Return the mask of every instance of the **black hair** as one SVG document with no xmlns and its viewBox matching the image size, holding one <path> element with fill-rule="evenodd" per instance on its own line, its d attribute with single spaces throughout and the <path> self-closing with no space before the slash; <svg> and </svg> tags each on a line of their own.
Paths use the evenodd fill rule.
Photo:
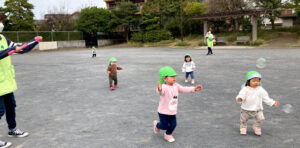
<svg viewBox="0 0 300 148">
<path fill-rule="evenodd" d="M 248 80 L 247 81 L 245 85 L 246 86 L 250 86 L 250 80 L 252 79 Z M 261 78 L 258 79 L 261 80 Z"/>
<path fill-rule="evenodd" d="M 190 61 L 191 63 L 192 59 L 189 55 L 187 55 L 184 57 L 184 61 L 187 62 L 186 59 L 188 57 L 190 57 Z"/>
</svg>

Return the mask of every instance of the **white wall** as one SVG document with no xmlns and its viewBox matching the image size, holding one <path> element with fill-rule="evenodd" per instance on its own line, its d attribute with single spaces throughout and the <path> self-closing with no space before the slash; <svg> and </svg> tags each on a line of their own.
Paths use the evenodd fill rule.
<svg viewBox="0 0 300 148">
<path fill-rule="evenodd" d="M 290 19 L 283 19 L 283 22 L 282 27 L 292 27 L 293 25 L 293 19 L 289 18 Z"/>
<path fill-rule="evenodd" d="M 83 48 L 87 45 L 85 45 L 85 40 L 75 40 L 73 41 L 58 41 L 57 43 L 57 47 L 60 48 Z"/>
<path fill-rule="evenodd" d="M 39 50 L 53 50 L 59 48 L 57 46 L 57 42 L 40 42 L 39 45 Z"/>
</svg>

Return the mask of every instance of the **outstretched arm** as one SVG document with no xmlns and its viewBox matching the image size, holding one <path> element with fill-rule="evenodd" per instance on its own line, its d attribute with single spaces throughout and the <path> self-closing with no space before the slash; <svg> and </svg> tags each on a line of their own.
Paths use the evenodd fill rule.
<svg viewBox="0 0 300 148">
<path fill-rule="evenodd" d="M 26 53 L 32 50 L 42 39 L 42 37 L 40 36 L 38 36 L 36 37 L 29 42 L 21 46 L 22 47 L 22 51 L 18 53 L 24 54 L 22 53 Z"/>
<path fill-rule="evenodd" d="M 0 60 L 14 53 L 14 51 L 19 52 L 23 51 L 22 50 L 21 48 L 17 46 L 16 48 L 16 46 L 14 47 L 8 48 L 4 50 L 0 51 Z"/>
</svg>

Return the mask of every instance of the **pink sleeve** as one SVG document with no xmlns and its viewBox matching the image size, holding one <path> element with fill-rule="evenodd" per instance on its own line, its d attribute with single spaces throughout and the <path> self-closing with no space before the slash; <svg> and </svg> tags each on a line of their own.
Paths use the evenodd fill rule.
<svg viewBox="0 0 300 148">
<path fill-rule="evenodd" d="M 190 93 L 195 92 L 195 87 L 184 87 L 176 83 L 179 93 Z"/>
<path fill-rule="evenodd" d="M 156 88 L 156 92 L 162 96 L 165 94 L 165 87 L 163 83 L 162 87 L 162 91 L 160 92 L 159 93 L 158 88 Z"/>
</svg>

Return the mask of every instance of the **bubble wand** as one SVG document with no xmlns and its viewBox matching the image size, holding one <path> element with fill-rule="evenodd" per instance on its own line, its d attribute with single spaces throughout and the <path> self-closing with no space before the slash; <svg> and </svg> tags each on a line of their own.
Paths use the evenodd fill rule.
<svg viewBox="0 0 300 148">
<path fill-rule="evenodd" d="M 35 43 L 40 42 L 42 38 L 40 37 L 36 37 L 35 40 L 28 43 L 26 43 L 19 48 L 23 49 Z M 16 53 L 16 48 L 15 50 L 11 50 L 13 51 L 8 52 L 8 55 L 13 55 L 11 54 Z"/>
</svg>

